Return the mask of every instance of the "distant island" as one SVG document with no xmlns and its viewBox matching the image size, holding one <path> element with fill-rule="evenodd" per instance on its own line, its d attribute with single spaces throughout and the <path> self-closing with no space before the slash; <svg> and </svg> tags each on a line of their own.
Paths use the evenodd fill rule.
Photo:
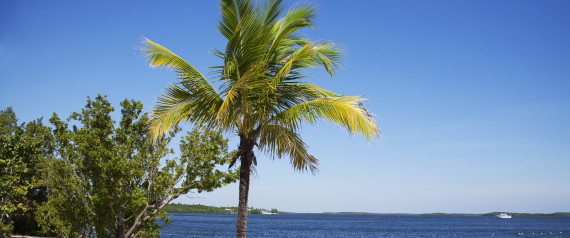
<svg viewBox="0 0 570 238">
<path fill-rule="evenodd" d="M 412 213 L 381 213 L 359 212 L 330 212 L 314 213 L 292 212 L 279 211 L 274 208 L 270 209 L 254 208 L 249 208 L 249 213 L 252 214 L 320 214 L 343 215 L 397 215 L 404 216 L 408 215 L 413 216 L 423 215 L 421 216 L 440 215 L 471 216 L 495 216 L 500 214 L 502 212 L 493 212 L 480 214 L 460 213 L 422 213 L 418 214 Z M 225 214 L 233 213 L 237 213 L 237 207 L 218 207 L 196 204 L 191 205 L 185 204 L 169 204 L 166 208 L 167 212 L 172 213 L 227 213 Z M 508 213 L 513 216 L 570 216 L 570 212 L 557 212 L 555 213 Z"/>
<path fill-rule="evenodd" d="M 169 213 L 237 213 L 237 207 L 218 207 L 195 204 L 191 205 L 187 204 L 170 204 L 166 206 L 166 211 Z M 273 209 L 249 208 L 248 211 L 249 214 L 277 214 L 280 212 L 274 208 Z"/>
</svg>

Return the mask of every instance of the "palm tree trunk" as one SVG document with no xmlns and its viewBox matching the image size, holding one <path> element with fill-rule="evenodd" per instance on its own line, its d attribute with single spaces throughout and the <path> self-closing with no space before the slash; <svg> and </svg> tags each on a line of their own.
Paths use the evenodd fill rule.
<svg viewBox="0 0 570 238">
<path fill-rule="evenodd" d="M 252 165 L 253 152 L 250 149 L 241 159 L 240 175 L 239 194 L 238 214 L 237 225 L 237 231 L 236 238 L 246 238 L 247 227 L 248 205 L 248 199 L 250 180 Z"/>
</svg>

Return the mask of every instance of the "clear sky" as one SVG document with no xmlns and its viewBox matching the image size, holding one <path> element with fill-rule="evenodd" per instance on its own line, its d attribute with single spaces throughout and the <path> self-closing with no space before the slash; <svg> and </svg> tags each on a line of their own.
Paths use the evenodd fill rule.
<svg viewBox="0 0 570 238">
<path fill-rule="evenodd" d="M 335 92 L 350 95 L 363 95 L 369 99 L 365 105 L 377 116 L 383 137 L 368 144 L 362 136 L 351 136 L 338 126 L 325 122 L 315 127 L 305 126 L 302 133 L 312 152 L 320 161 L 320 174 L 314 175 L 294 172 L 288 160 L 270 160 L 267 156 L 259 155 L 257 173 L 250 190 L 250 206 L 300 212 L 347 211 L 392 212 L 456 212 L 481 213 L 495 211 L 526 212 L 570 212 L 570 0 L 534 1 L 440 1 L 312 0 L 307 2 L 318 5 L 319 13 L 316 30 L 304 31 L 312 40 L 332 40 L 347 49 L 347 59 L 344 70 L 331 80 L 321 68 L 307 71 L 310 81 Z M 26 122 L 39 117 L 49 118 L 54 111 L 64 118 L 83 107 L 87 96 L 106 94 L 116 108 L 124 98 L 141 100 L 148 112 L 166 84 L 177 80 L 173 72 L 147 67 L 142 53 L 138 51 L 142 37 L 146 37 L 170 49 L 206 73 L 206 67 L 220 64 L 217 58 L 208 53 L 211 47 L 224 49 L 224 37 L 216 30 L 219 11 L 216 1 L 0 1 L 0 108 L 12 107 L 21 121 Z M 238 194 L 237 183 L 208 194 L 191 194 L 176 201 L 219 206 L 237 206 Z M 230 146 L 237 147 L 237 140 L 232 140 Z"/>
</svg>

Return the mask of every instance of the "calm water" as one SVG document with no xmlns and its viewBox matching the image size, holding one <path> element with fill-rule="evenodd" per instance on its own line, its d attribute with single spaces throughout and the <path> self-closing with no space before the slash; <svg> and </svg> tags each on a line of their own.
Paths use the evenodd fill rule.
<svg viewBox="0 0 570 238">
<path fill-rule="evenodd" d="M 344 215 L 300 214 L 257 215 L 248 215 L 248 237 L 570 237 L 570 217 L 514 217 L 510 219 L 498 219 L 494 217 L 472 216 L 407 216 L 385 215 Z M 237 214 L 195 214 L 175 213 L 171 224 L 161 230 L 161 237 L 235 237 Z"/>
</svg>

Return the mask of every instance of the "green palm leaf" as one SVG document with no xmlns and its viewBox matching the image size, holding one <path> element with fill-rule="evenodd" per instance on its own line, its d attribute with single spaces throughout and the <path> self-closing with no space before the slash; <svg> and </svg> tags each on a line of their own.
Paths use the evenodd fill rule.
<svg viewBox="0 0 570 238">
<path fill-rule="evenodd" d="M 336 123 L 344 127 L 352 134 L 359 133 L 363 135 L 369 140 L 379 135 L 380 131 L 375 122 L 373 114 L 366 110 L 361 103 L 364 99 L 358 96 L 340 96 L 336 97 L 332 97 L 320 98 L 310 101 L 298 104 L 284 111 L 275 118 L 276 121 L 296 126 L 295 128 L 299 127 L 302 122 L 316 123 L 318 119 L 326 119 Z"/>
<path fill-rule="evenodd" d="M 219 106 L 222 102 L 222 98 L 200 72 L 187 62 L 166 48 L 150 40 L 145 38 L 141 50 L 147 53 L 146 58 L 150 66 L 155 67 L 162 67 L 175 70 L 178 74 L 180 80 L 178 84 L 171 84 L 164 92 L 163 96 L 159 98 L 152 115 L 154 117 L 151 129 L 154 135 L 161 136 L 169 130 L 176 127 L 178 123 L 184 120 L 191 120 L 201 127 L 211 127 L 215 126 L 215 108 Z"/>
<path fill-rule="evenodd" d="M 309 171 L 315 174 L 318 170 L 318 160 L 313 156 L 309 154 L 307 150 L 308 146 L 303 142 L 299 135 L 289 128 L 278 125 L 267 125 L 260 128 L 259 133 L 259 149 L 268 153 L 267 154 L 275 156 L 278 158 L 282 158 L 283 156 L 287 156 L 290 158 L 292 166 L 299 171 Z"/>
</svg>

